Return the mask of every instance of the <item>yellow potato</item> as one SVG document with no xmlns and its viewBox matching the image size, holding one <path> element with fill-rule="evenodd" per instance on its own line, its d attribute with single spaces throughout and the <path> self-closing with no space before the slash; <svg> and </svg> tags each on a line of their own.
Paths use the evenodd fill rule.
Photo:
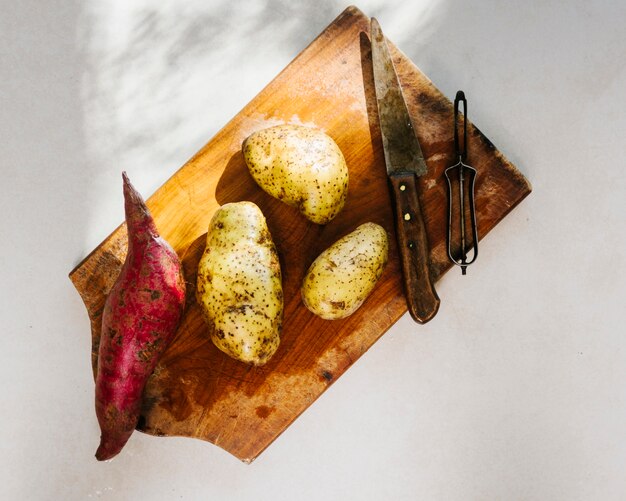
<svg viewBox="0 0 626 501">
<path fill-rule="evenodd" d="M 388 259 L 388 240 L 386 230 L 375 223 L 366 223 L 361 225 L 351 233 L 340 239 L 319 255 L 310 267 L 302 283 L 301 292 L 303 302 L 310 311 L 323 318 L 331 320 L 347 317 L 356 311 L 370 294 L 381 275 Z"/>
<path fill-rule="evenodd" d="M 211 327 L 211 339 L 218 348 L 235 359 L 256 365 L 261 365 L 267 362 L 279 347 L 283 312 L 283 297 L 279 259 L 264 217 L 260 209 L 252 202 L 227 203 L 216 211 L 209 225 L 206 248 L 198 266 L 196 297 L 206 320 Z"/>
<path fill-rule="evenodd" d="M 286 124 L 275 126 L 255 132 L 243 142 L 243 152 L 246 163 L 252 176 L 260 187 L 269 194 L 291 206 L 297 207 L 301 213 L 311 221 L 318 224 L 326 224 L 342 210 L 346 200 L 348 185 L 348 170 L 342 153 L 334 140 L 320 130 L 302 126 Z"/>
</svg>

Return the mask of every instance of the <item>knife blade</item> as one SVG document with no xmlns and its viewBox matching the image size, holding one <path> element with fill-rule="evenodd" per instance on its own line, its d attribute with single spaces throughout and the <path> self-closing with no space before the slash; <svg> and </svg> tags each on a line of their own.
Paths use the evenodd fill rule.
<svg viewBox="0 0 626 501">
<path fill-rule="evenodd" d="M 413 319 L 422 324 L 432 319 L 439 309 L 440 301 L 430 276 L 429 263 L 429 246 L 419 198 L 417 178 L 428 171 L 403 94 L 401 86 L 384 36 L 377 19 L 371 18 L 371 40 L 373 69 L 375 89 L 385 162 L 395 209 L 395 224 L 398 247 L 401 257 L 405 291 L 408 309 Z"/>
</svg>

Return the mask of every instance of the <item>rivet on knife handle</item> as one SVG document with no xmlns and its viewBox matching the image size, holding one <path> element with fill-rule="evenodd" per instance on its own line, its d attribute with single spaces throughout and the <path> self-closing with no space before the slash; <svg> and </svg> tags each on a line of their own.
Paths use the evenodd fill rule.
<svg viewBox="0 0 626 501">
<path fill-rule="evenodd" d="M 405 291 L 408 309 L 413 319 L 420 323 L 426 323 L 434 317 L 439 309 L 440 301 L 431 280 L 429 268 L 429 253 L 428 242 L 417 191 L 415 174 L 411 173 L 393 173 L 389 177 L 394 197 L 397 239 L 402 263 Z"/>
</svg>

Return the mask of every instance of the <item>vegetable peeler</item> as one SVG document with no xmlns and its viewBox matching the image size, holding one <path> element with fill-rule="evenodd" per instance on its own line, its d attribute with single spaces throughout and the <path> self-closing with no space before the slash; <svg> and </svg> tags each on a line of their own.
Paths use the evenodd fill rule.
<svg viewBox="0 0 626 501">
<path fill-rule="evenodd" d="M 467 101 L 463 91 L 459 90 L 456 94 L 454 104 L 454 142 L 456 157 L 459 161 L 444 171 L 448 185 L 449 200 L 448 211 L 448 223 L 447 244 L 448 256 L 453 263 L 461 267 L 462 272 L 465 276 L 467 267 L 476 261 L 478 253 L 478 242 L 476 218 L 474 202 L 474 189 L 477 170 L 465 163 L 467 155 Z M 455 191 L 458 191 L 458 238 L 453 239 L 453 225 L 454 199 Z M 458 126 L 459 120 L 459 109 L 461 103 L 463 107 L 463 140 L 461 145 Z M 467 251 L 473 245 L 473 257 L 468 262 Z M 468 219 L 472 239 L 470 244 L 468 240 L 467 228 Z"/>
</svg>

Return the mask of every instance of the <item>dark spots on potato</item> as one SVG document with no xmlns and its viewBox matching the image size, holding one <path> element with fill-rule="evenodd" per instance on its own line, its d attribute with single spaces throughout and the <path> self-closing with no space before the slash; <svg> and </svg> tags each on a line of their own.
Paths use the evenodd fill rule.
<svg viewBox="0 0 626 501">
<path fill-rule="evenodd" d="M 198 294 L 198 301 L 202 307 L 204 318 L 212 325 L 217 324 L 221 329 L 213 328 L 211 337 L 218 348 L 233 358 L 257 365 L 263 363 L 275 352 L 279 342 L 275 327 L 276 317 L 282 315 L 282 307 L 276 308 L 274 297 L 280 289 L 280 267 L 272 239 L 262 214 L 250 201 L 224 205 L 217 214 L 226 224 L 225 232 L 208 235 L 208 242 L 213 242 L 213 247 L 206 246 L 199 269 L 198 281 L 203 283 L 202 294 Z M 210 280 L 206 280 L 207 272 L 211 273 Z M 264 343 L 263 337 L 267 337 L 268 341 Z M 211 229 L 216 230 L 215 223 Z"/>
<path fill-rule="evenodd" d="M 158 299 L 161 298 L 162 294 L 160 291 L 156 290 L 152 290 L 150 293 L 151 300 L 153 300 L 153 301 Z"/>
<path fill-rule="evenodd" d="M 336 215 L 339 209 L 334 206 L 343 206 L 346 194 L 334 189 L 338 184 L 344 184 L 348 176 L 348 170 L 340 149 L 332 139 L 322 131 L 303 126 L 290 124 L 271 127 L 254 132 L 246 141 L 244 157 L 249 170 L 258 185 L 270 195 L 299 210 L 309 220 L 318 224 L 325 224 Z M 313 200 L 311 207 L 297 195 L 307 192 L 307 200 Z M 335 175 L 334 179 L 317 176 L 320 173 Z M 329 218 L 329 212 L 332 208 L 334 212 Z"/>
<path fill-rule="evenodd" d="M 216 223 L 215 227 L 218 229 L 223 229 L 224 227 L 224 223 L 220 221 Z"/>
<path fill-rule="evenodd" d="M 268 320 L 272 320 L 271 319 L 267 313 L 263 311 L 259 310 L 255 310 L 254 313 L 254 314 L 262 317 Z"/>
<path fill-rule="evenodd" d="M 243 305 L 235 306 L 230 306 L 225 309 L 226 314 L 238 314 L 245 315 L 247 310 L 249 309 L 253 311 L 254 313 L 254 308 L 252 305 L 246 304 L 241 304 Z"/>
<path fill-rule="evenodd" d="M 386 234 L 382 228 L 372 223 L 366 223 L 336 242 L 319 256 L 310 267 L 304 278 L 301 289 L 302 300 L 309 310 L 323 318 L 330 319 L 342 318 L 351 314 L 358 309 L 365 299 L 373 289 L 387 260 L 387 245 Z"/>
<path fill-rule="evenodd" d="M 271 238 L 268 231 L 262 231 L 260 234 L 258 240 L 257 238 L 257 243 L 262 246 L 264 246 L 268 244 L 268 242 L 271 242 Z"/>
<path fill-rule="evenodd" d="M 325 267 L 328 270 L 333 270 L 338 267 L 337 263 L 331 259 L 328 259 Z"/>
</svg>

